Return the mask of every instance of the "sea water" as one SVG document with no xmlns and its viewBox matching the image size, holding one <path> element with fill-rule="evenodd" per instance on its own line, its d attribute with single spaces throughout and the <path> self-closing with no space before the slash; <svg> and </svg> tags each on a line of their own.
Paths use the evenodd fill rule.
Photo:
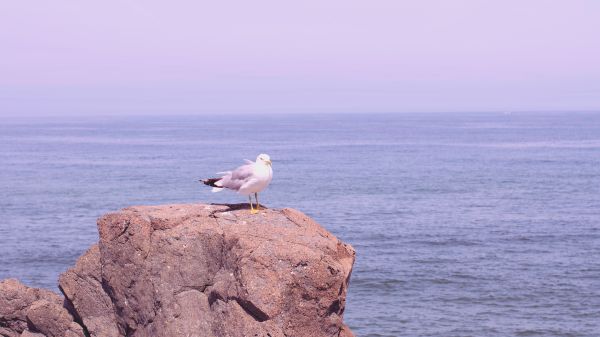
<svg viewBox="0 0 600 337">
<path fill-rule="evenodd" d="M 15 277 L 32 286 L 57 290 L 57 279 L 97 238 L 96 219 L 103 213 L 138 204 L 246 202 L 245 198 L 228 192 L 214 194 L 197 180 L 237 166 L 263 152 L 272 155 L 275 179 L 259 199 L 271 208 L 294 207 L 306 213 L 356 249 L 357 257 L 350 284 L 344 319 L 358 336 L 600 336 L 600 114 L 586 113 L 431 113 L 421 114 L 301 115 L 81 118 L 1 121 L 0 126 L 0 278 Z"/>
</svg>

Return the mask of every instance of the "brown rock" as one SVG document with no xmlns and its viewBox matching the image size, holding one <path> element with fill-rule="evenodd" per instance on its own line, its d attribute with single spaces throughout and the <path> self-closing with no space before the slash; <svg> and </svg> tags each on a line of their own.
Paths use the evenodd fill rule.
<svg viewBox="0 0 600 337">
<path fill-rule="evenodd" d="M 28 321 L 29 329 L 39 332 L 48 337 L 61 337 L 74 336 L 82 337 L 84 336 L 83 329 L 78 324 L 74 322 L 73 318 L 69 312 L 63 307 L 62 303 L 58 305 L 55 301 L 39 300 L 34 302 L 28 310 L 26 316 Z"/>
<path fill-rule="evenodd" d="M 175 334 L 197 336 L 242 336 L 247 335 L 270 336 L 338 336 L 345 329 L 342 319 L 348 282 L 354 258 L 354 251 L 305 215 L 295 210 L 265 210 L 252 216 L 245 207 L 217 205 L 170 205 L 153 207 L 134 207 L 102 217 L 99 222 L 102 279 L 119 315 L 118 322 L 120 329 L 132 336 L 169 336 Z"/>
<path fill-rule="evenodd" d="M 352 332 L 343 322 L 346 293 L 355 256 L 353 248 L 340 241 L 304 214 L 293 209 L 275 210 L 266 209 L 252 216 L 245 205 L 196 205 L 135 206 L 103 216 L 98 222 L 100 242 L 89 249 L 78 261 L 76 265 L 60 276 L 60 288 L 67 300 L 49 291 L 27 288 L 13 279 L 0 283 L 0 336 L 16 337 L 20 336 L 109 337 L 169 337 L 173 336 L 264 337 L 352 337 Z"/>
<path fill-rule="evenodd" d="M 40 335 L 48 337 L 60 336 L 83 337 L 84 335 L 82 327 L 75 323 L 73 317 L 64 306 L 64 301 L 59 295 L 47 290 L 30 288 L 13 279 L 9 279 L 0 282 L 0 336 L 14 337 L 19 336 L 33 336 Z"/>
<path fill-rule="evenodd" d="M 113 336 L 125 335 L 118 330 L 114 308 L 110 298 L 102 288 L 102 284 L 99 245 L 95 244 L 85 254 L 80 257 L 75 266 L 60 276 L 59 283 L 59 287 L 78 315 L 92 337 Z"/>
<path fill-rule="evenodd" d="M 22 337 L 44 337 L 46 336 L 40 333 L 34 333 L 28 330 L 26 330 L 19 336 Z"/>
<path fill-rule="evenodd" d="M 15 279 L 8 279 L 0 282 L 0 335 L 11 336 L 17 336 L 27 328 L 26 311 L 31 304 L 40 298 L 40 290 L 27 287 Z"/>
</svg>

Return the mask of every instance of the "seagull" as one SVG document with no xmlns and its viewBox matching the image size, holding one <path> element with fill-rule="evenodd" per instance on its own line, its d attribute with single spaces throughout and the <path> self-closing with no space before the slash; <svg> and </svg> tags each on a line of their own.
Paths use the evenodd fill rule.
<svg viewBox="0 0 600 337">
<path fill-rule="evenodd" d="M 213 187 L 211 192 L 219 192 L 226 188 L 235 191 L 240 194 L 249 196 L 251 214 L 258 214 L 259 208 L 258 193 L 263 191 L 271 182 L 273 173 L 272 168 L 272 163 L 269 155 L 260 153 L 257 157 L 255 162 L 246 159 L 246 164 L 239 167 L 232 171 L 219 172 L 220 178 L 210 178 L 201 180 L 204 184 Z M 256 201 L 256 209 L 253 207 L 251 195 L 254 194 Z"/>
</svg>

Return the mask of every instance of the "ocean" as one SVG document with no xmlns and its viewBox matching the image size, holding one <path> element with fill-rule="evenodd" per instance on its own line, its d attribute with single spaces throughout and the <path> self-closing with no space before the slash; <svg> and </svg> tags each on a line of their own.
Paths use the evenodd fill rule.
<svg viewBox="0 0 600 337">
<path fill-rule="evenodd" d="M 488 336 L 600 336 L 600 113 L 450 113 L 400 114 L 207 116 L 187 117 L 129 117 L 74 119 L 3 120 L 0 124 L 0 279 L 15 277 L 32 286 L 57 290 L 57 278 L 97 239 L 96 218 L 105 213 L 132 205 L 176 203 L 244 203 L 247 199 L 232 193 L 212 193 L 197 180 L 242 164 L 244 158 L 253 159 L 260 153 L 268 153 L 273 160 L 274 178 L 270 188 L 259 196 L 271 208 L 293 207 L 306 213 L 356 249 L 357 257 L 350 284 L 344 320 L 358 336 Z"/>
</svg>

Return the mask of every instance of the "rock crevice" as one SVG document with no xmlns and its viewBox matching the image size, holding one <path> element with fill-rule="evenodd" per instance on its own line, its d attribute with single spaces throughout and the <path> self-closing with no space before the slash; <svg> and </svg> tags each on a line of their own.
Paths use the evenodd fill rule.
<svg viewBox="0 0 600 337">
<path fill-rule="evenodd" d="M 222 336 L 321 337 L 354 336 L 342 320 L 347 289 L 355 257 L 352 247 L 342 242 L 307 216 L 293 209 L 274 210 L 266 209 L 252 216 L 244 205 L 221 205 L 184 204 L 176 205 L 130 207 L 101 217 L 98 221 L 100 241 L 79 258 L 75 266 L 60 276 L 59 287 L 65 299 L 49 291 L 29 288 L 12 279 L 0 282 L 0 336 L 135 337 L 166 336 Z"/>
</svg>

